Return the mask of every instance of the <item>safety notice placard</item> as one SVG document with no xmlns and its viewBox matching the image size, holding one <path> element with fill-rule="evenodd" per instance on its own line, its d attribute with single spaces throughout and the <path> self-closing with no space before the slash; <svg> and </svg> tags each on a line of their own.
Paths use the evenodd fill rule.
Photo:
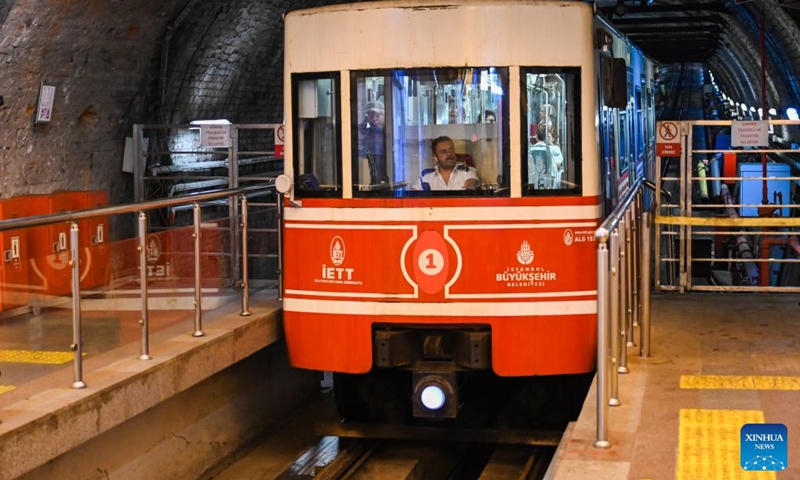
<svg viewBox="0 0 800 480">
<path fill-rule="evenodd" d="M 678 123 L 669 121 L 659 121 L 657 125 L 656 155 L 662 157 L 677 156 L 681 155 L 681 146 L 679 132 L 680 132 Z"/>
<path fill-rule="evenodd" d="M 732 121 L 731 132 L 731 147 L 760 146 L 769 146 L 769 121 Z"/>
<path fill-rule="evenodd" d="M 230 125 L 226 124 L 205 124 L 201 126 L 201 146 L 206 147 L 223 148 L 227 148 L 232 146 L 231 132 Z"/>
</svg>

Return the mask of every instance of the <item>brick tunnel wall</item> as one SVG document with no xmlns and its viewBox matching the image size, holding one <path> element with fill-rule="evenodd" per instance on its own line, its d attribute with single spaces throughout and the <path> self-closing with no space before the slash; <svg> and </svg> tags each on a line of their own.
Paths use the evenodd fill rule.
<svg viewBox="0 0 800 480">
<path fill-rule="evenodd" d="M 226 118 L 236 123 L 276 123 L 283 120 L 282 82 L 282 15 L 289 8 L 279 0 L 141 0 L 134 2 L 99 0 L 61 0 L 53 3 L 34 0 L 0 0 L 0 91 L 5 103 L 0 108 L 0 198 L 59 191 L 101 189 L 109 192 L 112 204 L 132 200 L 133 175 L 121 172 L 125 137 L 130 135 L 134 123 L 187 122 L 195 119 Z M 34 124 L 39 85 L 43 82 L 57 86 L 51 123 Z M 291 9 L 311 7 L 335 2 L 320 0 L 292 1 Z"/>
<path fill-rule="evenodd" d="M 131 136 L 132 123 L 152 119 L 153 98 L 161 41 L 165 27 L 187 0 L 142 0 L 135 2 L 114 2 L 95 0 L 44 2 L 33 0 L 12 1 L 0 28 L 0 93 L 4 98 L 4 105 L 0 107 L 0 198 L 67 190 L 103 189 L 110 193 L 112 204 L 132 198 L 132 176 L 121 172 L 125 136 Z M 39 88 L 42 81 L 57 86 L 50 124 L 33 124 Z"/>
</svg>

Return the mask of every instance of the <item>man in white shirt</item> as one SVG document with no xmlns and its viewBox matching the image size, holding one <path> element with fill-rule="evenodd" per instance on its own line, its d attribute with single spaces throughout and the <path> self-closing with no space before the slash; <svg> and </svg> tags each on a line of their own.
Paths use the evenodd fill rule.
<svg viewBox="0 0 800 480">
<path fill-rule="evenodd" d="M 563 172 L 563 157 L 560 148 L 556 145 L 551 144 L 546 141 L 547 136 L 544 124 L 540 124 L 536 134 L 537 139 L 537 143 L 532 146 L 529 151 L 528 162 L 528 183 L 532 189 L 547 189 L 560 188 L 562 172 Z"/>
<path fill-rule="evenodd" d="M 423 170 L 415 183 L 411 186 L 411 190 L 453 190 L 476 189 L 479 183 L 476 169 L 458 161 L 454 148 L 454 142 L 448 137 L 442 136 L 432 140 L 432 150 L 436 165 L 432 168 Z"/>
</svg>

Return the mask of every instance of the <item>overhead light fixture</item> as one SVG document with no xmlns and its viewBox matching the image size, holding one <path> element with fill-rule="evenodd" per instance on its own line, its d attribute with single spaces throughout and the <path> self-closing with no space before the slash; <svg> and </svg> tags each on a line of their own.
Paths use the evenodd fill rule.
<svg viewBox="0 0 800 480">
<path fill-rule="evenodd" d="M 231 125 L 230 121 L 226 119 L 215 119 L 211 120 L 198 120 L 190 121 L 190 129 L 195 130 L 199 130 L 199 125 Z"/>
<path fill-rule="evenodd" d="M 625 4 L 624 0 L 618 0 L 616 5 L 615 6 L 614 11 L 617 16 L 622 16 L 626 14 L 627 12 L 627 8 Z"/>
<path fill-rule="evenodd" d="M 771 116 L 776 116 L 777 114 L 777 110 L 775 108 L 771 108 L 768 110 L 768 114 Z"/>
<path fill-rule="evenodd" d="M 786 109 L 786 114 L 788 119 L 791 120 L 800 120 L 800 118 L 796 109 L 791 107 Z"/>
</svg>

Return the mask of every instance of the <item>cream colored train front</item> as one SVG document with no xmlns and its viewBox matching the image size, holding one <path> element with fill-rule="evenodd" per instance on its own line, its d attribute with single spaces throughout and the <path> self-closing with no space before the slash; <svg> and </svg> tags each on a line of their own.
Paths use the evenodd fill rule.
<svg viewBox="0 0 800 480">
<path fill-rule="evenodd" d="M 488 371 L 499 377 L 578 374 L 594 371 L 597 301 L 594 231 L 623 171 L 607 174 L 623 134 L 614 134 L 614 149 L 604 148 L 597 123 L 611 111 L 636 113 L 636 101 L 611 55 L 622 43 L 639 63 L 638 53 L 580 2 L 459 1 L 400 2 L 389 1 L 334 6 L 288 13 L 285 20 L 286 166 L 278 185 L 285 194 L 283 226 L 283 272 L 284 323 L 290 360 L 296 367 L 358 375 L 347 381 L 373 378 L 387 372 L 406 372 L 414 401 L 406 408 L 416 416 L 456 416 L 459 377 Z M 337 388 L 340 406 L 350 417 L 361 400 Z M 646 69 L 632 69 L 627 58 L 628 71 L 638 83 Z M 431 388 L 441 393 L 442 402 L 426 400 Z M 636 174 L 635 160 L 625 174 L 626 183 Z"/>
</svg>

